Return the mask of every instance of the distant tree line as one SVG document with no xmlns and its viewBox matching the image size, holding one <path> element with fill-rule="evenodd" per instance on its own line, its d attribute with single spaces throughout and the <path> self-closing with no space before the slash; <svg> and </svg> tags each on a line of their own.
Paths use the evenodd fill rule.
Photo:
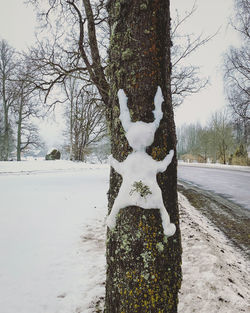
<svg viewBox="0 0 250 313">
<path fill-rule="evenodd" d="M 44 149 L 44 144 L 39 135 L 39 130 L 34 119 L 43 118 L 47 116 L 54 107 L 54 103 L 44 106 L 44 100 L 45 90 L 41 91 L 42 85 L 36 85 L 37 78 L 43 75 L 45 68 L 41 63 L 34 65 L 31 52 L 24 54 L 17 52 L 10 46 L 6 40 L 0 40 L 0 160 L 6 161 L 15 159 L 19 162 L 23 153 L 33 153 L 35 149 Z M 64 151 L 64 155 L 72 160 L 83 161 L 87 155 L 94 151 L 98 159 L 100 159 L 96 145 L 106 134 L 106 129 L 105 116 L 102 103 L 96 89 L 89 84 L 83 84 L 77 77 L 67 76 L 57 89 L 57 93 L 54 96 L 60 104 L 64 106 L 65 112 L 66 127 L 65 134 L 65 144 L 60 148 Z M 107 158 L 107 148 L 109 144 L 105 144 L 107 147 L 103 147 L 104 143 L 100 145 Z"/>
<path fill-rule="evenodd" d="M 249 165 L 248 153 L 250 150 L 249 144 L 250 136 L 250 113 L 249 109 L 250 101 L 250 55 L 249 51 L 250 39 L 250 2 L 247 0 L 234 0 L 235 12 L 230 22 L 235 31 L 240 34 L 241 44 L 239 47 L 230 47 L 224 56 L 224 65 L 223 63 L 225 92 L 227 103 L 227 110 L 214 113 L 204 127 L 199 124 L 193 124 L 181 126 L 177 130 L 177 136 L 178 142 L 177 146 L 179 159 L 192 162 L 192 161 L 207 162 L 207 161 L 243 165 Z"/>
<path fill-rule="evenodd" d="M 41 147 L 42 144 L 38 134 L 38 130 L 32 120 L 32 117 L 39 117 L 41 110 L 37 92 L 29 82 L 32 78 L 32 73 L 27 65 L 24 58 L 19 54 L 4 40 L 0 40 L 0 159 L 5 161 L 15 158 L 19 161 L 21 160 L 21 153 L 30 149 Z"/>
<path fill-rule="evenodd" d="M 177 128 L 177 150 L 179 159 L 189 162 L 204 162 L 202 163 L 210 162 L 214 163 L 218 162 L 224 164 L 249 165 L 249 161 L 247 151 L 247 146 L 245 143 L 244 133 L 239 129 L 239 125 L 232 120 L 229 113 L 225 110 L 213 114 L 205 126 L 201 126 L 199 123 L 195 124 L 184 125 Z"/>
<path fill-rule="evenodd" d="M 249 142 L 250 124 L 250 52 L 249 48 L 250 44 L 250 4 L 249 0 L 235 0 L 235 14 L 231 21 L 231 25 L 240 36 L 241 40 L 241 45 L 238 47 L 230 47 L 224 57 L 224 80 L 227 103 L 230 109 L 235 127 L 242 132 L 242 144 L 247 147 Z"/>
<path fill-rule="evenodd" d="M 62 91 L 66 97 L 65 118 L 67 126 L 65 132 L 65 141 L 64 149 L 71 160 L 84 161 L 89 154 L 94 153 L 96 145 L 105 137 L 107 137 L 107 127 L 105 119 L 105 112 L 103 103 L 98 95 L 98 92 L 93 85 L 86 84 L 82 84 L 81 80 L 69 76 L 64 82 L 62 86 Z M 108 155 L 103 152 L 106 158 Z M 99 145 L 101 151 L 101 145 Z"/>
</svg>

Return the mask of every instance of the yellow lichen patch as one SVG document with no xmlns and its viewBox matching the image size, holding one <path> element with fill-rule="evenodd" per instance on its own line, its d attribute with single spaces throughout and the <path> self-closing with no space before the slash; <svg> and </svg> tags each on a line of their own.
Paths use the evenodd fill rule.
<svg viewBox="0 0 250 313">
<path fill-rule="evenodd" d="M 148 242 L 146 246 L 146 247 L 148 250 L 152 250 L 152 242 Z"/>
<path fill-rule="evenodd" d="M 156 160 L 161 160 L 165 157 L 167 152 L 167 148 L 165 147 L 155 147 L 152 149 L 152 153 L 151 154 L 153 159 Z"/>
<path fill-rule="evenodd" d="M 126 277 L 132 279 L 132 274 L 130 272 L 126 272 Z"/>
<path fill-rule="evenodd" d="M 155 160 L 157 160 L 159 155 L 161 154 L 161 149 L 159 147 L 155 147 L 152 149 L 152 153 L 150 154 L 152 154 L 152 158 Z"/>
</svg>

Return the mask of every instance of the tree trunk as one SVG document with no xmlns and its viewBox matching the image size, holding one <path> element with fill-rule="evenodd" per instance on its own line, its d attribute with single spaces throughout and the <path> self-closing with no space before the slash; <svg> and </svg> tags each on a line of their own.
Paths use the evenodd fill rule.
<svg viewBox="0 0 250 313">
<path fill-rule="evenodd" d="M 21 161 L 21 143 L 22 127 L 22 113 L 23 105 L 21 102 L 20 105 L 18 113 L 17 131 L 17 161 Z"/>
<path fill-rule="evenodd" d="M 154 160 L 161 161 L 172 148 L 176 152 L 176 144 L 175 129 L 171 99 L 170 78 L 171 71 L 170 54 L 170 27 L 169 0 L 154 0 L 150 1 L 136 0 L 111 0 L 108 3 L 109 19 L 111 29 L 110 56 L 108 70 L 111 85 L 110 92 L 110 100 L 109 125 L 111 134 L 112 154 L 115 159 L 122 163 L 132 151 L 126 138 L 119 116 L 120 112 L 117 95 L 118 89 L 123 89 L 128 98 L 128 105 L 132 121 L 153 122 L 154 98 L 158 85 L 162 90 L 164 100 L 162 104 L 163 116 L 155 135 L 153 144 L 147 148 L 147 152 Z M 173 236 L 166 238 L 163 233 L 162 222 L 159 210 L 155 209 L 144 209 L 136 206 L 121 208 L 116 220 L 116 227 L 112 230 L 108 229 L 107 238 L 107 267 L 105 313 L 135 313 L 139 312 L 152 313 L 177 313 L 178 293 L 181 283 L 181 243 L 177 197 L 176 157 L 175 156 L 166 171 L 157 175 L 157 182 L 161 189 L 165 207 L 169 214 L 171 222 L 175 224 L 177 230 Z M 109 213 L 122 183 L 122 177 L 111 167 L 109 197 Z"/>
<path fill-rule="evenodd" d="M 70 106 L 70 150 L 69 152 L 70 160 L 74 160 L 74 151 L 73 134 L 73 127 L 74 123 L 73 116 L 73 101 L 71 97 Z"/>
<path fill-rule="evenodd" d="M 3 84 L 2 89 L 3 100 L 4 116 L 4 155 L 4 161 L 8 161 L 9 157 L 9 151 L 10 139 L 10 135 L 9 116 L 9 106 L 6 100 L 5 80 L 6 79 L 3 79 L 2 84 Z"/>
<path fill-rule="evenodd" d="M 18 124 L 17 137 L 17 161 L 21 161 L 21 126 L 22 125 Z"/>
<path fill-rule="evenodd" d="M 9 124 L 8 115 L 8 111 L 4 110 L 4 161 L 8 161 L 9 157 L 9 144 L 10 146 L 9 139 Z"/>
<path fill-rule="evenodd" d="M 249 119 L 245 118 L 243 118 L 243 143 L 247 151 L 248 146 L 249 136 L 249 130 L 250 126 L 249 126 L 250 124 Z"/>
</svg>

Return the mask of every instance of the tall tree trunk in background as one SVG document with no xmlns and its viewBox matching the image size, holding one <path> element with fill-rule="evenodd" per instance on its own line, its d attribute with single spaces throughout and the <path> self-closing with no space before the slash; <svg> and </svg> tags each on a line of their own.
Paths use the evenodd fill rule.
<svg viewBox="0 0 250 313">
<path fill-rule="evenodd" d="M 21 97 L 20 98 L 20 105 L 18 111 L 17 129 L 17 161 L 21 161 L 21 145 L 22 129 L 22 121 L 23 105 L 23 101 Z"/>
<path fill-rule="evenodd" d="M 9 117 L 9 106 L 6 99 L 6 89 L 5 87 L 6 81 L 4 77 L 2 80 L 2 97 L 4 117 L 4 155 L 3 161 L 8 161 L 9 157 L 10 136 L 10 132 Z"/>
<path fill-rule="evenodd" d="M 117 95 L 118 89 L 124 89 L 128 99 L 128 105 L 132 121 L 143 121 L 148 123 L 153 121 L 154 98 L 158 85 L 162 90 L 164 101 L 162 105 L 163 117 L 156 132 L 153 144 L 147 149 L 147 153 L 155 160 L 162 160 L 170 150 L 176 148 L 176 141 L 174 120 L 171 100 L 170 77 L 171 72 L 170 53 L 170 23 L 169 0 L 109 0 L 108 5 L 111 31 L 110 54 L 110 61 L 107 71 L 110 77 L 110 102 L 109 123 L 112 145 L 112 156 L 122 163 L 132 150 L 127 141 L 119 117 L 120 112 Z M 165 206 L 170 216 L 171 222 L 176 225 L 176 233 L 167 239 L 163 234 L 162 222 L 159 210 L 134 207 L 122 208 L 117 217 L 115 230 L 108 230 L 107 239 L 107 268 L 105 313 L 134 313 L 138 312 L 153 313 L 177 313 L 178 293 L 181 283 L 181 243 L 177 197 L 176 157 L 175 156 L 165 172 L 157 174 L 157 181 L 161 189 Z M 109 205 L 110 211 L 118 192 L 123 178 L 112 168 L 110 176 Z"/>
</svg>

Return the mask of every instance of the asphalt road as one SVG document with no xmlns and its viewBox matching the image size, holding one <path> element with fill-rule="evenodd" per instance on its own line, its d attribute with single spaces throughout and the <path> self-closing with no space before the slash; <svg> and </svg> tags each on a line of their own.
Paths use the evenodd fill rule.
<svg viewBox="0 0 250 313">
<path fill-rule="evenodd" d="M 178 165 L 178 180 L 183 181 L 198 187 L 202 189 L 214 192 L 225 198 L 230 200 L 239 205 L 245 208 L 250 210 L 250 171 L 242 171 L 226 169 L 197 167 L 184 165 Z"/>
</svg>

